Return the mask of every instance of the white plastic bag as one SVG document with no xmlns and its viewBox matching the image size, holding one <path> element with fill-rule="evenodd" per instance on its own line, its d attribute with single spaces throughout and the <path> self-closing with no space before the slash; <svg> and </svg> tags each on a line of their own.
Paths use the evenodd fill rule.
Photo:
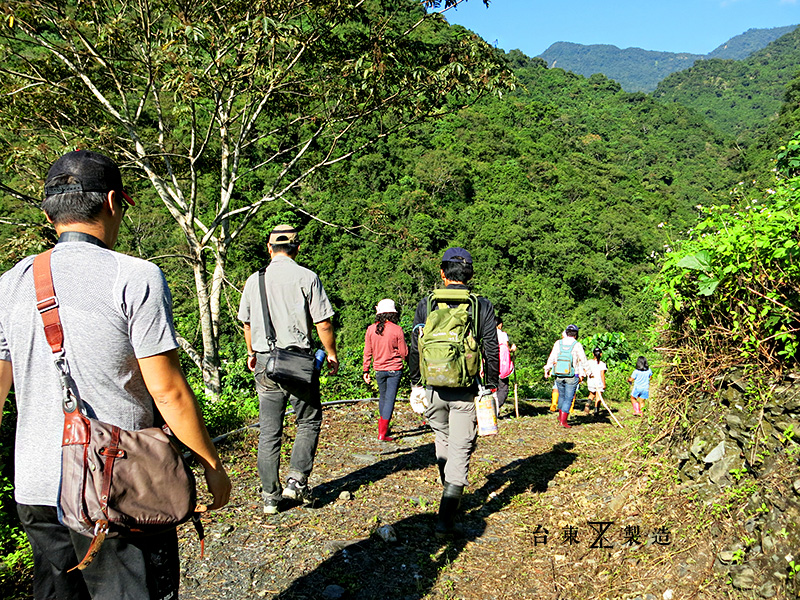
<svg viewBox="0 0 800 600">
<path fill-rule="evenodd" d="M 428 398 L 424 387 L 413 387 L 409 398 L 412 410 L 419 414 L 423 414 L 428 405 Z"/>
</svg>

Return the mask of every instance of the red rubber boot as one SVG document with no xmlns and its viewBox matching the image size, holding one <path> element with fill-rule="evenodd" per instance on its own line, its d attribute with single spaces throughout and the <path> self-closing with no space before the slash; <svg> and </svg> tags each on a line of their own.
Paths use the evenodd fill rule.
<svg viewBox="0 0 800 600">
<path fill-rule="evenodd" d="M 379 434 L 378 439 L 381 441 L 393 441 L 393 438 L 388 436 L 389 420 L 381 418 L 379 418 L 379 425 L 378 423 Z"/>
</svg>

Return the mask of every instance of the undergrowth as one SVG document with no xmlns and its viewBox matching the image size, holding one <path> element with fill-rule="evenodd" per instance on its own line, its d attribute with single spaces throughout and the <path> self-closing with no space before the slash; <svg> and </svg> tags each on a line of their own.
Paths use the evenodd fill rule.
<svg viewBox="0 0 800 600">
<path fill-rule="evenodd" d="M 742 368 L 747 378 L 761 387 L 797 362 L 800 354 L 800 213 L 800 136 L 799 131 L 777 154 L 773 188 L 760 190 L 741 183 L 731 190 L 728 201 L 709 207 L 697 206 L 704 218 L 672 251 L 666 254 L 656 287 L 662 300 L 658 326 L 661 336 L 660 352 L 665 364 L 663 392 L 670 401 L 659 404 L 657 419 L 671 433 L 686 422 L 687 403 L 699 394 L 714 395 L 723 374 L 735 366 Z"/>
</svg>

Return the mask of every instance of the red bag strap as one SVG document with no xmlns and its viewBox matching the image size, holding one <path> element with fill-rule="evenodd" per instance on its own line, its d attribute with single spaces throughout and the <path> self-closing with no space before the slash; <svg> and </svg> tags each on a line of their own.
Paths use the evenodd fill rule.
<svg viewBox="0 0 800 600">
<path fill-rule="evenodd" d="M 51 261 L 52 249 L 36 256 L 33 265 L 33 273 L 37 302 L 37 308 L 43 320 L 46 337 L 53 353 L 58 353 L 62 351 L 64 338 L 59 311 L 59 306 L 53 283 L 51 268 Z"/>
<path fill-rule="evenodd" d="M 65 414 L 76 413 L 80 407 L 80 399 L 70 392 L 71 377 L 69 375 L 63 350 L 64 334 L 59 312 L 59 304 L 54 287 L 51 266 L 52 249 L 35 256 L 33 267 L 33 274 L 37 303 L 37 307 L 43 323 L 47 341 L 53 353 L 55 363 L 60 375 L 63 395 L 62 404 Z"/>
</svg>

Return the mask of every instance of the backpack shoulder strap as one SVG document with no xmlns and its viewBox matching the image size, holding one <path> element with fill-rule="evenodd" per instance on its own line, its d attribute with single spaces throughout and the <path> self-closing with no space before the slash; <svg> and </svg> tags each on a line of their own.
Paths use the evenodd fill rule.
<svg viewBox="0 0 800 600">
<path fill-rule="evenodd" d="M 478 298 L 476 295 L 469 293 L 469 299 L 472 310 L 473 318 L 473 335 L 477 343 L 481 341 L 481 330 L 480 307 Z"/>
</svg>

